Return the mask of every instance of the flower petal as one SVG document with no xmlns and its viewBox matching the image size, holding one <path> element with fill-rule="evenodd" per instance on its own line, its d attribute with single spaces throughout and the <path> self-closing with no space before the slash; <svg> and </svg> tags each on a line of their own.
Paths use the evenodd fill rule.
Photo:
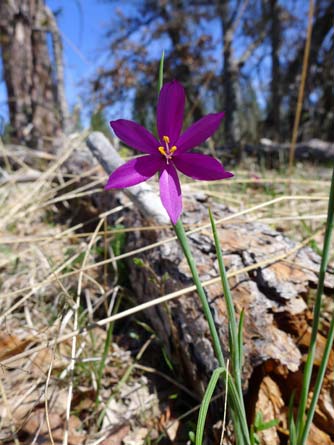
<svg viewBox="0 0 334 445">
<path fill-rule="evenodd" d="M 228 178 L 235 176 L 233 174 L 225 170 L 221 163 L 215 159 L 209 156 L 201 154 L 193 153 L 185 153 L 178 156 L 174 156 L 173 159 L 176 168 L 184 174 L 194 179 L 205 180 L 216 180 Z"/>
<path fill-rule="evenodd" d="M 164 85 L 161 90 L 159 96 L 157 108 L 157 127 L 160 140 L 163 143 L 163 136 L 168 136 L 170 140 L 170 146 L 173 146 L 180 134 L 182 129 L 185 100 L 185 94 L 183 86 L 178 81 L 172 81 Z"/>
<path fill-rule="evenodd" d="M 116 188 L 123 188 L 132 186 L 140 183 L 147 180 L 155 174 L 161 168 L 164 163 L 163 159 L 157 156 L 147 155 L 131 160 L 121 166 L 114 171 L 109 178 L 108 182 L 105 187 L 105 190 Z"/>
<path fill-rule="evenodd" d="M 158 146 L 161 145 L 151 133 L 143 127 L 135 122 L 128 120 L 122 119 L 118 119 L 120 120 L 111 121 L 110 124 L 117 137 L 122 141 L 131 147 L 142 152 L 152 154 L 156 154 Z"/>
<path fill-rule="evenodd" d="M 165 168 L 160 172 L 160 196 L 162 203 L 166 210 L 173 224 L 175 225 L 182 211 L 182 197 L 180 184 L 178 176 L 176 170 L 172 164 L 165 164 Z"/>
<path fill-rule="evenodd" d="M 194 147 L 199 145 L 205 141 L 209 137 L 215 133 L 219 126 L 221 121 L 224 116 L 224 112 L 206 115 L 202 118 L 189 127 L 180 137 L 176 142 L 175 145 L 177 145 L 177 151 L 175 152 L 175 156 L 179 153 L 189 150 Z"/>
</svg>

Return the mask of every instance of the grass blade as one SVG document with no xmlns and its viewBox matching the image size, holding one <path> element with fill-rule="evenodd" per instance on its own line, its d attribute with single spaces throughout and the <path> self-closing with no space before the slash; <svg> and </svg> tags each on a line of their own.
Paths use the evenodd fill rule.
<svg viewBox="0 0 334 445">
<path fill-rule="evenodd" d="M 162 55 L 160 60 L 159 69 L 158 86 L 158 95 L 163 85 L 163 81 L 164 63 L 164 52 L 163 50 Z"/>
<path fill-rule="evenodd" d="M 302 432 L 302 436 L 300 441 L 300 445 L 305 445 L 310 429 L 319 396 L 326 371 L 328 362 L 332 347 L 333 343 L 334 335 L 334 313 L 331 320 L 331 321 L 327 339 L 324 352 L 313 391 L 313 395 L 303 431 Z"/>
<path fill-rule="evenodd" d="M 228 281 L 219 240 L 215 223 L 211 212 L 209 209 L 209 214 L 215 245 L 221 280 L 227 309 L 230 337 L 232 365 L 232 373 L 235 379 L 240 399 L 243 398 L 241 381 L 240 364 L 240 356 L 238 334 L 238 330 L 233 302 Z"/>
<path fill-rule="evenodd" d="M 331 239 L 334 223 L 334 168 L 333 171 L 329 197 L 326 228 L 322 257 L 320 267 L 318 285 L 313 313 L 313 320 L 310 345 L 304 370 L 302 389 L 298 412 L 296 425 L 298 441 L 300 440 L 304 430 L 304 422 L 307 400 L 309 392 L 315 354 L 316 348 L 316 341 L 320 319 L 322 298 L 324 288 L 325 274 L 327 269 L 329 258 Z"/>
<path fill-rule="evenodd" d="M 241 374 L 243 363 L 243 334 L 244 314 L 244 310 L 242 310 L 240 314 L 240 316 L 238 328 L 238 346 L 239 358 L 240 374 Z"/>
<path fill-rule="evenodd" d="M 201 405 L 198 418 L 196 433 L 196 438 L 195 445 L 202 445 L 203 441 L 204 430 L 208 409 L 215 389 L 219 379 L 222 374 L 226 372 L 225 368 L 219 367 L 213 373 L 210 380 L 204 395 Z"/>
</svg>

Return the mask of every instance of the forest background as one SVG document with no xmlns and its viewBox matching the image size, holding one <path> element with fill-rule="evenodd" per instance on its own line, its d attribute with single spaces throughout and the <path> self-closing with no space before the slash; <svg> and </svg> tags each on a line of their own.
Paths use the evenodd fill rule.
<svg viewBox="0 0 334 445">
<path fill-rule="evenodd" d="M 133 118 L 149 128 L 153 127 L 156 98 L 157 65 L 163 49 L 165 53 L 165 80 L 178 79 L 186 88 L 188 102 L 187 121 L 196 120 L 206 113 L 223 109 L 226 114 L 224 125 L 216 137 L 219 146 L 228 145 L 238 150 L 246 144 L 258 143 L 264 137 L 281 143 L 291 139 L 301 75 L 308 19 L 308 3 L 303 0 L 233 0 L 213 2 L 175 0 L 170 2 L 149 0 L 117 2 L 110 1 L 66 2 L 55 0 L 45 2 L 49 12 L 53 11 L 52 18 L 45 18 L 43 1 L 16 1 L 18 7 L 12 7 L 15 2 L 1 2 L 2 79 L 8 93 L 7 99 L 2 88 L 1 113 L 1 131 L 4 136 L 10 135 L 17 142 L 33 145 L 40 135 L 50 137 L 56 135 L 59 128 L 76 129 L 99 122 L 106 127 L 109 120 L 119 117 Z M 298 141 L 316 138 L 334 141 L 333 116 L 333 60 L 334 50 L 332 2 L 328 0 L 316 0 L 313 15 L 313 27 Z M 29 70 L 51 74 L 47 85 L 31 99 L 25 98 L 35 87 L 22 79 L 34 78 Z M 27 132 L 31 135 L 22 137 L 22 124 L 29 127 L 40 106 L 47 108 L 42 113 L 59 114 L 48 119 L 53 122 L 50 126 L 34 123 L 35 130 Z M 15 40 L 5 38 L 16 33 L 21 20 L 24 34 L 32 30 L 32 39 L 25 39 L 15 47 Z M 40 36 L 34 53 L 42 55 L 41 59 L 33 58 L 34 33 Z M 25 22 L 25 15 L 38 20 L 44 15 L 42 23 Z M 56 39 L 65 49 L 65 57 L 57 50 Z M 38 103 L 38 97 L 44 97 L 44 105 Z M 18 119 L 21 129 L 16 128 Z M 21 106 L 17 105 L 19 95 Z"/>
</svg>

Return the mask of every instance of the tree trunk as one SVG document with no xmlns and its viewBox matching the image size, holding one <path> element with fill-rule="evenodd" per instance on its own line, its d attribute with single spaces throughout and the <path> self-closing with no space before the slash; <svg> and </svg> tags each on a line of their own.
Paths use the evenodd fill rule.
<svg viewBox="0 0 334 445">
<path fill-rule="evenodd" d="M 55 61 L 54 63 L 55 67 L 56 87 L 56 100 L 58 108 L 61 126 L 64 132 L 67 133 L 69 132 L 70 120 L 68 106 L 65 93 L 64 76 L 63 53 L 63 49 L 61 36 L 54 16 L 51 10 L 45 5 L 45 13 L 47 17 L 48 21 L 48 27 L 50 30 L 52 38 L 52 43 Z"/>
<path fill-rule="evenodd" d="M 274 139 L 278 142 L 280 142 L 280 105 L 281 101 L 280 88 L 280 64 L 279 57 L 280 35 L 279 5 L 277 0 L 270 0 L 271 31 L 271 51 L 272 69 L 271 92 L 271 101 L 269 119 L 272 124 L 273 129 L 272 134 Z"/>
<path fill-rule="evenodd" d="M 48 49 L 44 24 L 48 22 L 45 10 L 44 0 L 1 0 L 0 5 L 0 17 L 1 47 L 4 77 L 7 89 L 12 142 L 23 144 L 36 148 L 50 149 L 53 138 L 58 137 L 62 129 L 61 118 L 57 101 L 57 86 L 54 80 L 51 60 Z"/>
<path fill-rule="evenodd" d="M 237 98 L 238 66 L 234 61 L 232 44 L 233 42 L 233 22 L 229 18 L 230 14 L 229 7 L 229 0 L 225 0 L 217 2 L 217 8 L 221 21 L 222 26 L 223 46 L 224 65 L 223 69 L 224 101 L 225 118 L 224 119 L 225 141 L 227 146 L 237 149 L 240 141 L 240 131 L 239 120 L 237 114 Z"/>
</svg>

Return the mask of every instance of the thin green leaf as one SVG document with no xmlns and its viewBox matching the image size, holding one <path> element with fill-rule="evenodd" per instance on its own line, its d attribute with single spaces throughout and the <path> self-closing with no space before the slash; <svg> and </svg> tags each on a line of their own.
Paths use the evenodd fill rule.
<svg viewBox="0 0 334 445">
<path fill-rule="evenodd" d="M 290 433 L 289 441 L 289 445 L 297 445 L 297 436 L 295 422 L 293 418 L 289 425 L 289 435 Z"/>
<path fill-rule="evenodd" d="M 195 433 L 193 431 L 189 431 L 188 436 L 191 442 L 191 443 L 195 443 Z"/>
<path fill-rule="evenodd" d="M 255 438 L 254 425 L 252 424 L 250 428 L 250 443 L 251 445 L 255 445 Z"/>
<path fill-rule="evenodd" d="M 244 444 L 248 445 L 250 442 L 250 438 L 248 428 L 247 421 L 243 414 L 243 407 L 240 402 L 237 390 L 232 378 L 228 376 L 227 370 L 223 367 L 219 367 L 214 371 L 212 375 L 204 396 L 202 402 L 199 414 L 196 435 L 196 445 L 202 445 L 202 441 L 204 432 L 204 427 L 209 405 L 215 388 L 217 384 L 218 380 L 221 375 L 222 375 L 225 382 L 227 378 L 228 388 L 229 402 L 231 406 L 233 414 L 233 419 L 235 423 L 235 431 L 237 438 L 237 444 Z"/>
<path fill-rule="evenodd" d="M 211 377 L 203 398 L 200 409 L 198 419 L 196 433 L 196 438 L 195 445 L 202 445 L 203 441 L 204 430 L 208 409 L 215 389 L 218 381 L 221 375 L 225 372 L 225 368 L 220 367 L 216 369 L 213 373 Z"/>
<path fill-rule="evenodd" d="M 238 347 L 239 357 L 240 373 L 242 372 L 243 360 L 243 355 L 244 357 L 243 350 L 243 335 L 244 315 L 244 310 L 243 308 L 240 314 L 238 329 Z"/>
<path fill-rule="evenodd" d="M 144 265 L 145 265 L 143 260 L 141 258 L 135 257 L 133 258 L 133 262 L 136 266 L 140 267 L 144 267 Z"/>
<path fill-rule="evenodd" d="M 174 372 L 174 367 L 171 360 L 165 347 L 163 345 L 162 349 L 162 353 L 165 361 L 169 369 Z"/>
<path fill-rule="evenodd" d="M 223 259 L 217 232 L 216 226 L 210 208 L 209 210 L 209 214 L 215 245 L 217 257 L 223 290 L 227 308 L 231 342 L 231 348 L 232 366 L 234 373 L 236 373 L 235 377 L 237 386 L 240 394 L 242 394 L 241 387 L 240 376 L 236 377 L 240 370 L 239 361 L 238 345 L 237 336 L 237 327 L 235 313 L 231 295 Z"/>
<path fill-rule="evenodd" d="M 300 441 L 300 445 L 304 445 L 307 439 L 311 425 L 318 400 L 326 371 L 329 358 L 333 344 L 334 334 L 334 316 L 333 314 L 331 321 L 327 339 L 324 352 L 313 391 L 313 395 L 303 431 L 302 432 L 302 436 Z"/>
<path fill-rule="evenodd" d="M 159 93 L 163 85 L 163 81 L 164 63 L 164 52 L 163 50 L 162 55 L 160 60 L 159 69 L 158 87 L 158 93 Z"/>
<path fill-rule="evenodd" d="M 263 421 L 263 416 L 261 411 L 260 411 L 256 412 L 256 413 L 254 421 L 254 425 L 256 430 L 258 429 L 259 425 L 261 425 Z"/>
<path fill-rule="evenodd" d="M 313 319 L 310 345 L 304 370 L 303 380 L 296 425 L 298 442 L 299 442 L 303 433 L 305 424 L 305 415 L 307 400 L 309 392 L 316 349 L 316 343 L 318 330 L 320 321 L 322 298 L 324 287 L 325 275 L 327 268 L 329 259 L 331 240 L 334 224 L 334 169 L 333 169 L 328 206 L 327 218 L 322 257 L 320 267 L 318 284 L 313 314 Z"/>
<path fill-rule="evenodd" d="M 277 419 L 273 419 L 267 422 L 261 423 L 261 424 L 257 426 L 257 431 L 263 431 L 271 428 L 278 425 L 279 424 L 279 420 Z"/>
<path fill-rule="evenodd" d="M 289 442 L 290 445 L 296 445 L 296 429 L 293 412 L 294 403 L 295 395 L 295 390 L 293 390 L 292 394 L 289 401 L 288 412 L 288 422 L 290 439 Z"/>
</svg>

